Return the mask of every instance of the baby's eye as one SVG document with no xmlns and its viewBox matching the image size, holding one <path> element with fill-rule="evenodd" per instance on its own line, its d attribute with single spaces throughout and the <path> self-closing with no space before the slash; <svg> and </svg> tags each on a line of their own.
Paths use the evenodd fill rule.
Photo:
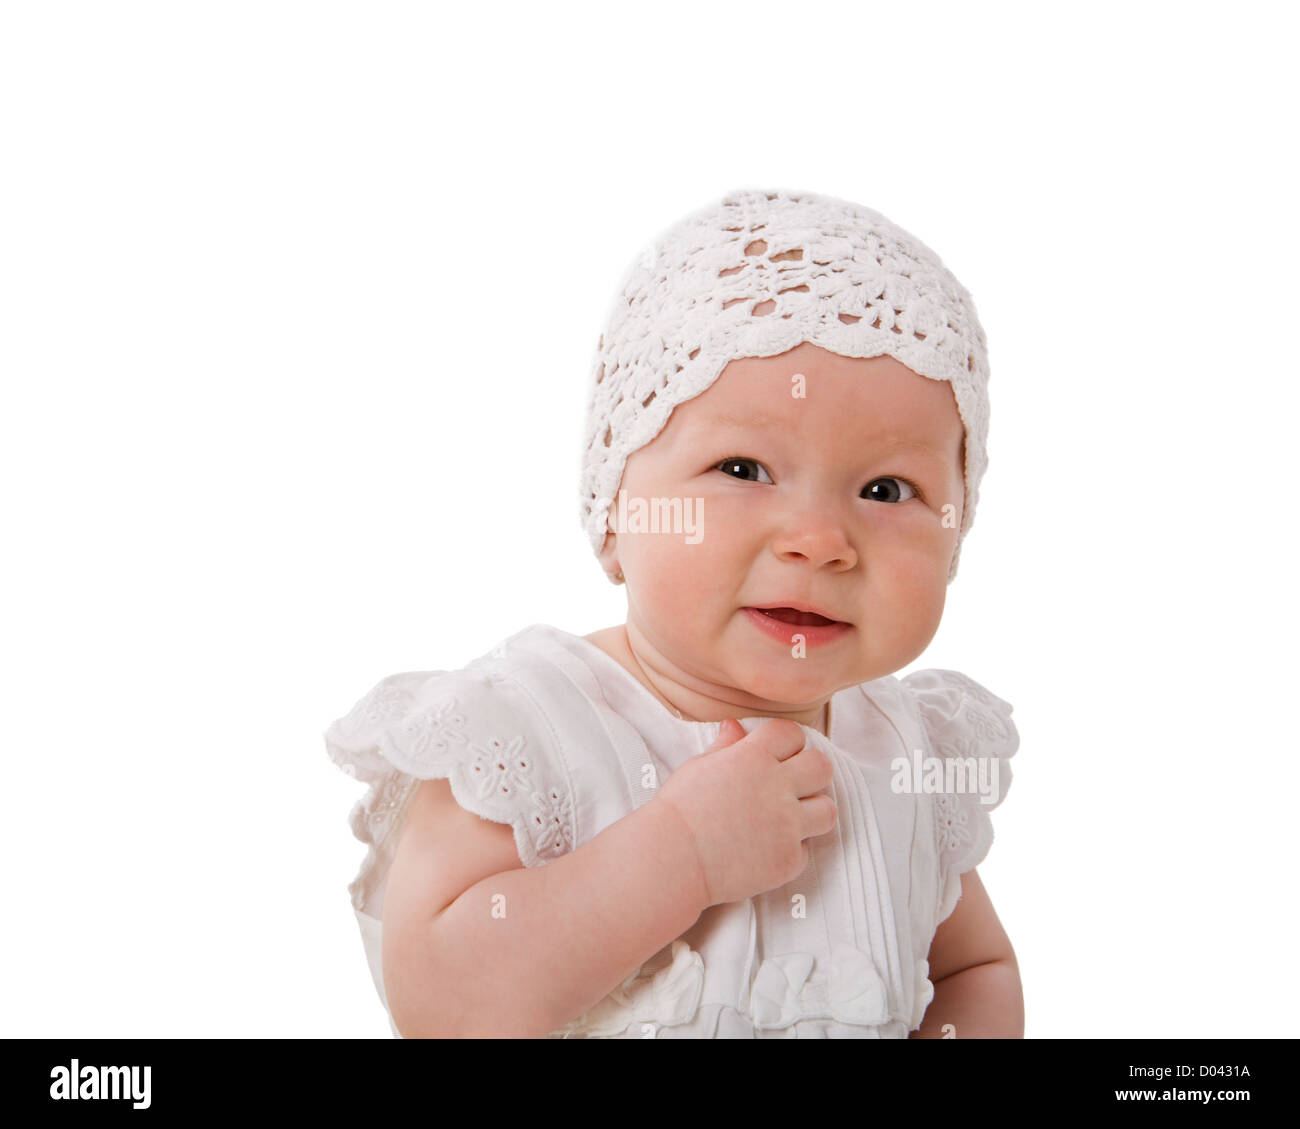
<svg viewBox="0 0 1300 1129">
<path fill-rule="evenodd" d="M 871 500 L 894 503 L 910 499 L 917 495 L 915 490 L 907 481 L 890 476 L 874 479 L 864 490 L 862 496 Z M 908 492 L 905 496 L 900 496 L 899 486 Z"/>
<path fill-rule="evenodd" d="M 717 465 L 715 468 L 730 476 L 737 477 L 747 481 L 764 481 L 771 483 L 772 479 L 764 467 L 755 460 L 747 458 L 728 458 Z M 757 479 L 747 473 L 751 467 L 762 473 L 767 478 Z M 733 474 L 733 470 L 740 472 Z"/>
</svg>

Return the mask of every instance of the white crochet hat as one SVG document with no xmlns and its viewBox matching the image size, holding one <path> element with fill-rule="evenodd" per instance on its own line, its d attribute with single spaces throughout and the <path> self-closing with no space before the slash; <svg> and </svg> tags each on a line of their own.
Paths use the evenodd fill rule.
<svg viewBox="0 0 1300 1129">
<path fill-rule="evenodd" d="M 879 213 L 850 202 L 806 192 L 740 190 L 682 220 L 655 239 L 630 268 L 608 314 L 593 366 L 580 492 L 583 525 L 597 555 L 608 531 L 608 516 L 629 456 L 659 435 L 674 408 L 707 390 L 732 359 L 778 355 L 806 341 L 844 357 L 861 358 L 889 355 L 922 376 L 951 383 L 965 432 L 964 503 L 962 523 L 948 578 L 956 576 L 961 543 L 973 522 L 980 481 L 987 465 L 988 367 L 986 339 L 970 294 L 926 245 Z"/>
</svg>

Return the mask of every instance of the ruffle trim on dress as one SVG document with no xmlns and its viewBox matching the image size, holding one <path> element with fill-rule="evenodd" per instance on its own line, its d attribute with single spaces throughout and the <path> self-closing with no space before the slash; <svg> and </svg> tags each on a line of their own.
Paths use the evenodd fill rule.
<svg viewBox="0 0 1300 1129">
<path fill-rule="evenodd" d="M 940 861 L 940 896 L 937 921 L 941 922 L 950 915 L 960 897 L 960 875 L 976 867 L 986 857 L 995 836 L 990 812 L 1004 800 L 1012 780 L 1010 760 L 1019 747 L 1019 734 L 1011 718 L 1013 706 L 968 677 L 956 671 L 932 669 L 915 672 L 899 680 L 912 696 L 932 752 L 950 763 L 942 766 L 958 785 L 954 790 L 934 791 L 935 850 Z"/>
<path fill-rule="evenodd" d="M 539 866 L 572 850 L 575 839 L 572 788 L 545 749 L 545 725 L 508 690 L 509 681 L 490 671 L 410 672 L 386 676 L 323 734 L 329 757 L 342 771 L 371 785 L 352 811 L 349 822 L 355 837 L 370 847 L 360 872 L 349 887 L 357 910 L 368 896 L 378 863 L 392 847 L 386 842 L 404 803 L 419 780 L 447 778 L 457 804 L 482 818 L 512 826 L 520 860 L 528 867 Z"/>
</svg>

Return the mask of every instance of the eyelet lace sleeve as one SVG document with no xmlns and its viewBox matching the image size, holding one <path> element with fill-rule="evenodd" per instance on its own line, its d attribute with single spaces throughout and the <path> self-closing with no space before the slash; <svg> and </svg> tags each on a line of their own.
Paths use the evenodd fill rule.
<svg viewBox="0 0 1300 1129">
<path fill-rule="evenodd" d="M 323 733 L 329 757 L 341 770 L 371 786 L 349 817 L 354 836 L 369 847 L 366 859 L 349 889 L 355 909 L 363 909 L 382 879 L 394 851 L 393 833 L 418 780 L 447 778 L 457 804 L 482 818 L 512 826 L 521 862 L 530 867 L 542 865 L 574 848 L 572 783 L 552 748 L 551 731 L 543 714 L 513 680 L 492 669 L 410 672 L 386 676 Z"/>
<path fill-rule="evenodd" d="M 960 876 L 983 862 L 995 838 L 990 811 L 1004 800 L 1013 777 L 1009 760 L 1019 747 L 1019 734 L 1011 718 L 1012 706 L 973 680 L 956 671 L 932 669 L 915 672 L 900 680 L 914 699 L 932 756 L 943 758 L 944 788 L 933 792 L 935 847 L 939 861 L 940 895 L 936 923 L 949 917 L 960 896 Z"/>
</svg>

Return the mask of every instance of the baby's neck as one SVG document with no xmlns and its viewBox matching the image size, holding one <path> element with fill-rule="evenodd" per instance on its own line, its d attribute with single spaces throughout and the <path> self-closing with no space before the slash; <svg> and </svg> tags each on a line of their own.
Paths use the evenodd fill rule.
<svg viewBox="0 0 1300 1129">
<path fill-rule="evenodd" d="M 669 685 L 658 685 L 637 658 L 628 640 L 626 624 L 619 624 L 589 634 L 583 637 L 607 654 L 637 679 L 665 708 L 687 720 L 702 721 L 720 721 L 727 717 L 782 716 L 808 726 L 827 736 L 829 731 L 830 700 L 818 709 L 798 716 L 713 702 L 703 696 Z"/>
</svg>

